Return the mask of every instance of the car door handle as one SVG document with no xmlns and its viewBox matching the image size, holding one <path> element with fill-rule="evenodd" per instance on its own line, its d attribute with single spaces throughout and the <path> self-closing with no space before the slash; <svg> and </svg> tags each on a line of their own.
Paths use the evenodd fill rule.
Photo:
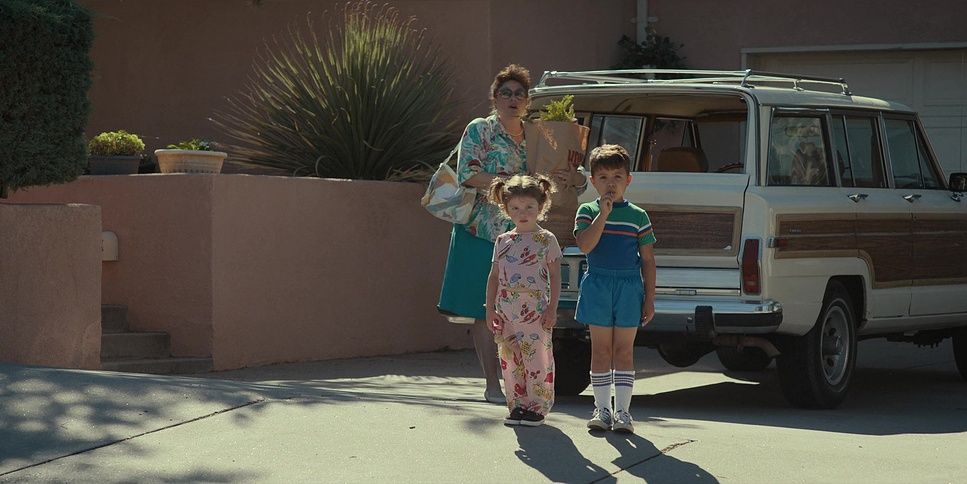
<svg viewBox="0 0 967 484">
<path fill-rule="evenodd" d="M 963 195 L 960 193 L 955 193 L 957 192 L 953 193 L 950 196 L 951 199 L 957 202 L 961 202 Z"/>
<path fill-rule="evenodd" d="M 911 203 L 912 203 L 921 198 L 923 196 L 920 194 L 911 194 L 903 196 L 903 199 Z"/>
<path fill-rule="evenodd" d="M 850 194 L 849 193 L 848 198 L 854 202 L 858 203 L 859 201 L 864 200 L 868 197 L 868 194 L 862 193 L 853 193 L 855 194 Z"/>
</svg>

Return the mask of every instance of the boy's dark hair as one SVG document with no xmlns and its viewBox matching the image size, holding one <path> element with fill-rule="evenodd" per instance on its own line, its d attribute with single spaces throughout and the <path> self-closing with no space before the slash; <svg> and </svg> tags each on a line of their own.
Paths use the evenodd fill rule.
<svg viewBox="0 0 967 484">
<path fill-rule="evenodd" d="M 626 173 L 630 173 L 631 160 L 628 151 L 620 145 L 612 144 L 607 144 L 596 147 L 592 150 L 589 158 L 592 177 L 596 171 L 600 169 L 624 169 Z"/>
</svg>

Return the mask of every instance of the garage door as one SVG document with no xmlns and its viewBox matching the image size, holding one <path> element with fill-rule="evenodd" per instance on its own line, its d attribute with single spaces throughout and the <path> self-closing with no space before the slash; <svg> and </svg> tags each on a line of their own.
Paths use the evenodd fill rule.
<svg viewBox="0 0 967 484">
<path fill-rule="evenodd" d="M 967 171 L 967 49 L 934 50 L 870 51 L 748 54 L 748 64 L 750 68 L 768 71 L 845 78 L 854 94 L 897 101 L 907 105 L 919 112 L 928 135 L 946 173 Z"/>
</svg>

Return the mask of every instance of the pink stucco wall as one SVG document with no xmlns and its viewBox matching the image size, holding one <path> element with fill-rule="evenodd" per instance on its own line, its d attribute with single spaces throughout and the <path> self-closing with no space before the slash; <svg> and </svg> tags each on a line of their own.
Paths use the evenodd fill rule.
<svg viewBox="0 0 967 484">
<path fill-rule="evenodd" d="M 5 362 L 90 369 L 100 369 L 100 334 L 101 219 L 99 207 L 87 205 L 26 205 L 0 203 L 0 320 L 0 361 Z"/>
<path fill-rule="evenodd" d="M 78 0 L 94 12 L 95 37 L 91 55 L 94 65 L 90 95 L 93 107 L 86 134 L 91 137 L 101 131 L 123 129 L 142 134 L 149 151 L 186 138 L 199 137 L 229 142 L 209 119 L 217 111 L 227 108 L 225 98 L 238 94 L 252 73 L 253 62 L 273 36 L 284 35 L 289 27 L 303 28 L 308 17 L 315 21 L 319 34 L 324 37 L 329 19 L 337 17 L 346 0 L 263 0 L 260 7 L 243 0 Z M 455 73 L 453 113 L 461 128 L 466 122 L 489 111 L 488 88 L 496 71 L 510 62 L 521 63 L 530 68 L 536 80 L 544 70 L 600 69 L 616 63 L 620 53 L 616 43 L 622 34 L 634 35 L 635 0 L 442 0 L 390 0 L 403 16 L 417 16 L 417 27 L 427 29 L 426 37 L 438 45 Z"/>
<path fill-rule="evenodd" d="M 434 311 L 448 246 L 449 225 L 430 217 L 418 203 L 424 187 L 417 184 L 236 175 L 135 175 L 86 177 L 65 185 L 37 187 L 15 193 L 10 199 L 19 202 L 83 202 L 102 206 L 104 230 L 115 231 L 119 240 L 119 261 L 104 262 L 103 303 L 128 305 L 132 329 L 170 331 L 173 353 L 179 356 L 212 356 L 216 370 L 272 363 L 470 347 L 466 327 L 450 325 Z"/>
<path fill-rule="evenodd" d="M 14 193 L 10 200 L 32 203 L 83 203 L 101 206 L 103 230 L 114 232 L 118 239 L 119 261 L 103 262 L 102 303 L 127 305 L 129 327 L 135 331 L 167 331 L 172 335 L 172 353 L 181 356 L 207 356 L 211 354 L 212 282 L 210 272 L 212 249 L 211 219 L 212 215 L 211 191 L 212 177 L 145 176 L 86 176 L 67 184 L 28 188 Z"/>
<path fill-rule="evenodd" d="M 685 44 L 680 53 L 687 57 L 686 63 L 692 68 L 735 69 L 742 67 L 741 50 L 782 47 L 840 46 L 874 44 L 889 45 L 955 42 L 960 43 L 967 41 L 967 2 L 960 0 L 933 0 L 929 2 L 913 2 L 906 0 L 861 0 L 857 1 L 821 0 L 809 2 L 794 0 L 738 0 L 728 1 L 690 0 L 649 0 L 647 14 L 655 20 L 651 25 L 661 35 L 668 36 L 675 42 Z"/>
<path fill-rule="evenodd" d="M 219 369 L 283 360 L 299 360 L 385 354 L 468 346 L 465 328 L 448 325 L 435 311 L 448 243 L 448 225 L 429 216 L 418 203 L 423 187 L 415 184 L 363 181 L 243 176 L 216 176 L 213 197 L 214 208 L 212 273 L 214 280 L 214 359 Z"/>
</svg>

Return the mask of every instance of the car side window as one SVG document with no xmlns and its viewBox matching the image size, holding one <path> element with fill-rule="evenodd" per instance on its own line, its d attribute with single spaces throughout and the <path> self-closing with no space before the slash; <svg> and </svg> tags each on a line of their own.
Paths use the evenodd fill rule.
<svg viewBox="0 0 967 484">
<path fill-rule="evenodd" d="M 605 144 L 617 144 L 623 147 L 628 151 L 633 163 L 637 163 L 639 145 L 644 118 L 639 116 L 605 115 L 593 114 L 591 121 L 588 154 L 590 149 Z"/>
<path fill-rule="evenodd" d="M 846 129 L 851 166 L 855 187 L 883 188 L 887 186 L 883 165 L 882 153 L 879 139 L 877 135 L 877 119 L 872 117 L 846 116 Z"/>
<path fill-rule="evenodd" d="M 834 116 L 832 119 L 831 134 L 835 149 L 834 157 L 836 162 L 836 166 L 839 171 L 841 180 L 841 185 L 845 187 L 855 187 L 848 148 L 848 143 L 846 135 L 846 128 L 843 116 Z"/>
<path fill-rule="evenodd" d="M 926 156 L 926 150 L 918 136 L 913 120 L 905 119 L 893 119 L 887 118 L 885 122 L 895 188 L 917 188 L 936 189 L 942 187 L 938 176 L 934 171 Z"/>
<path fill-rule="evenodd" d="M 778 115 L 773 118 L 770 128 L 767 174 L 767 184 L 774 186 L 831 186 L 833 179 L 830 174 L 825 137 L 823 127 L 823 120 L 820 116 Z"/>
</svg>

